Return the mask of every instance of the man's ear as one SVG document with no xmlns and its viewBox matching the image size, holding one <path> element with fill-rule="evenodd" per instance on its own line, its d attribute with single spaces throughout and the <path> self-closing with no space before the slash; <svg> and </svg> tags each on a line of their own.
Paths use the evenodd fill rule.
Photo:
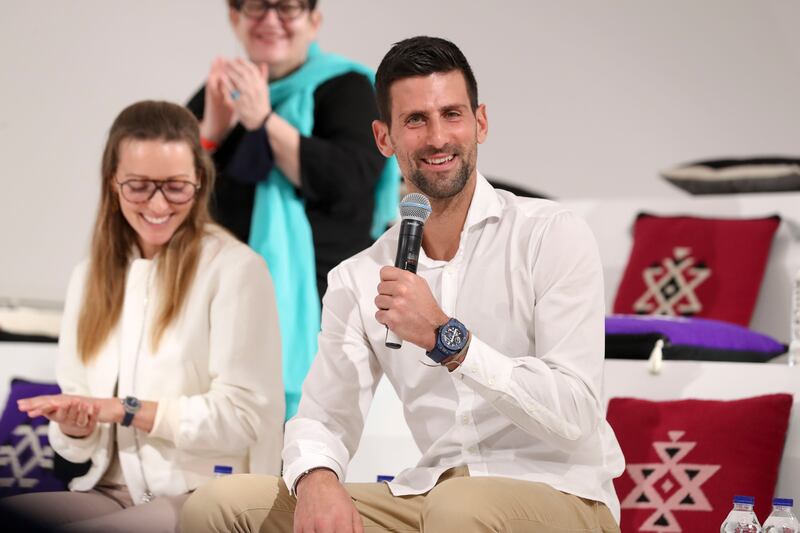
<svg viewBox="0 0 800 533">
<path fill-rule="evenodd" d="M 372 123 L 373 134 L 375 138 L 376 144 L 381 154 L 388 158 L 394 155 L 394 150 L 391 144 L 391 141 L 389 133 L 389 126 L 385 123 L 379 120 L 374 120 Z"/>
<path fill-rule="evenodd" d="M 480 104 L 476 110 L 477 134 L 477 142 L 480 144 L 484 142 L 488 134 L 488 118 L 485 104 Z"/>
</svg>

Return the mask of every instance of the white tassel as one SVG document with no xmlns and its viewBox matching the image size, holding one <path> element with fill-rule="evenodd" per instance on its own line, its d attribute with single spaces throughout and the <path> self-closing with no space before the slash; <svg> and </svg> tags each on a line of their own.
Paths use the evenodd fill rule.
<svg viewBox="0 0 800 533">
<path fill-rule="evenodd" d="M 661 373 L 662 366 L 663 362 L 663 349 L 664 343 L 663 339 L 658 339 L 656 342 L 648 360 L 649 365 L 649 372 L 652 374 L 657 375 Z"/>
</svg>

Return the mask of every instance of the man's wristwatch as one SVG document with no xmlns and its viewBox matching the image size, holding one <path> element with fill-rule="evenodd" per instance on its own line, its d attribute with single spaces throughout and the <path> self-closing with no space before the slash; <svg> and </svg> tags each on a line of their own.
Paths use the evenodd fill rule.
<svg viewBox="0 0 800 533">
<path fill-rule="evenodd" d="M 440 365 L 446 359 L 455 355 L 462 351 L 466 345 L 469 337 L 469 333 L 467 329 L 461 322 L 454 318 L 450 318 L 446 323 L 438 328 L 436 332 L 436 343 L 434 348 L 425 354 L 430 358 Z"/>
<path fill-rule="evenodd" d="M 140 400 L 132 396 L 128 396 L 121 400 L 124 411 L 124 415 L 123 419 L 120 424 L 125 427 L 130 426 L 133 420 L 135 414 L 140 410 L 141 406 Z"/>
</svg>

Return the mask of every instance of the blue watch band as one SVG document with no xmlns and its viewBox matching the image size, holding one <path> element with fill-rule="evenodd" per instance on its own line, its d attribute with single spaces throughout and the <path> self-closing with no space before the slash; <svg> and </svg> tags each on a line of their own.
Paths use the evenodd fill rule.
<svg viewBox="0 0 800 533">
<path fill-rule="evenodd" d="M 428 357 L 438 364 L 440 364 L 448 358 L 460 352 L 466 346 L 469 335 L 467 329 L 461 322 L 454 318 L 450 318 L 446 323 L 438 328 L 436 334 L 436 344 L 433 350 L 425 353 Z"/>
<path fill-rule="evenodd" d="M 131 396 L 127 396 L 121 400 L 124 411 L 123 419 L 120 423 L 121 426 L 126 427 L 130 426 L 136 413 L 138 412 L 141 407 L 141 402 L 135 397 Z"/>
</svg>

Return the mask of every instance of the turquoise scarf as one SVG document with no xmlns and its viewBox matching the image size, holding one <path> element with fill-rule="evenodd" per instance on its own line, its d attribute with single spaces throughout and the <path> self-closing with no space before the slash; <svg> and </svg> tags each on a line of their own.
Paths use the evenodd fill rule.
<svg viewBox="0 0 800 533">
<path fill-rule="evenodd" d="M 252 248 L 264 257 L 268 265 L 275 287 L 282 342 L 283 364 L 283 377 L 286 399 L 286 420 L 296 413 L 301 393 L 302 384 L 317 350 L 317 336 L 320 329 L 320 308 L 316 280 L 315 258 L 311 228 L 305 213 L 304 203 L 293 186 L 278 168 L 274 167 L 265 181 L 259 183 L 256 188 L 249 243 Z M 285 78 L 269 83 L 270 97 L 274 111 L 292 125 L 304 136 L 310 136 L 313 129 L 314 93 L 319 85 L 330 79 L 349 72 L 359 72 L 374 82 L 374 73 L 367 68 L 340 56 L 322 52 L 316 42 L 311 44 L 307 60 L 301 68 Z M 392 158 L 385 166 L 376 188 L 371 235 L 375 239 L 382 234 L 388 223 L 396 219 L 400 179 L 396 162 Z"/>
</svg>

